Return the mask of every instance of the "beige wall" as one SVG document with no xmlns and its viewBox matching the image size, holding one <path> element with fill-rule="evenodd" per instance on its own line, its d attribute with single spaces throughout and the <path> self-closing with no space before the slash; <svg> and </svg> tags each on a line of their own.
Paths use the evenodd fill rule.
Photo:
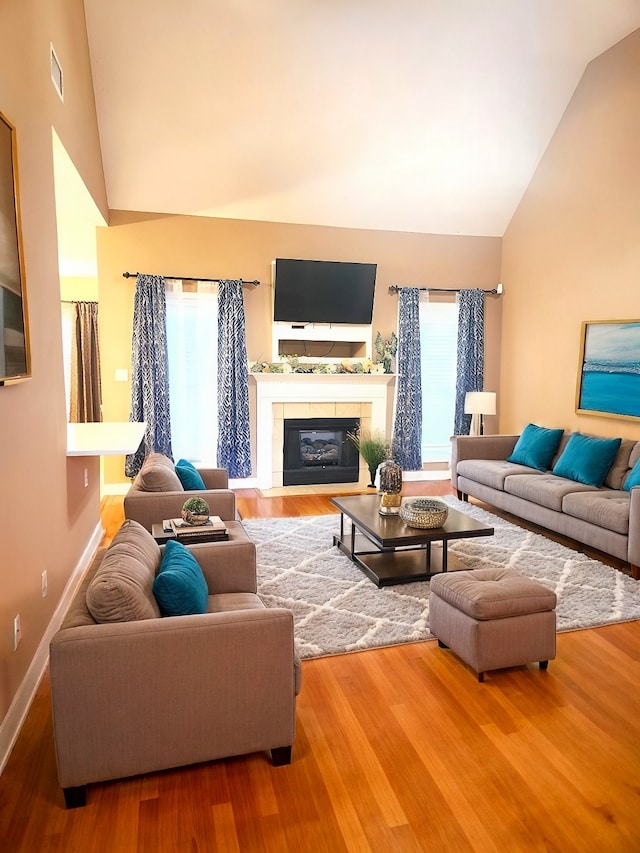
<svg viewBox="0 0 640 853">
<path fill-rule="evenodd" d="M 66 422 L 61 348 L 60 309 L 52 148 L 53 125 L 101 209 L 107 212 L 84 25 L 83 0 L 3 0 L 0 31 L 0 110 L 16 128 L 22 228 L 31 344 L 33 379 L 0 390 L 0 540 L 3 546 L 0 567 L 0 754 L 11 734 L 6 724 L 8 708 L 23 687 L 65 586 L 99 523 L 99 461 L 66 458 Z M 61 102 L 50 80 L 49 48 L 52 41 L 67 81 L 65 103 Z M 18 650 L 13 652 L 13 618 L 20 613 L 23 638 Z M 48 596 L 41 598 L 41 571 L 48 571 Z M 83 467 L 89 470 L 89 488 L 83 486 Z"/>
<path fill-rule="evenodd" d="M 97 278 L 87 277 L 65 276 L 61 276 L 59 280 L 60 282 L 60 296 L 61 300 L 70 302 L 77 301 L 97 301 L 99 296 L 98 282 Z"/>
<path fill-rule="evenodd" d="M 388 294 L 389 284 L 451 288 L 466 287 L 493 288 L 499 282 L 501 242 L 498 238 L 442 236 L 175 216 L 148 216 L 111 212 L 110 227 L 98 229 L 98 261 L 104 419 L 128 420 L 131 385 L 114 381 L 115 369 L 130 366 L 132 311 L 135 280 L 122 278 L 123 271 L 152 273 L 173 276 L 256 279 L 262 281 L 261 287 L 244 289 L 249 360 L 271 360 L 272 294 L 270 284 L 270 264 L 275 257 L 285 257 L 378 263 L 372 326 L 386 336 L 397 327 L 397 296 Z M 497 389 L 499 374 L 501 300 L 488 296 L 487 307 L 486 388 Z M 104 474 L 106 484 L 123 482 L 124 459 L 105 459 Z"/>
<path fill-rule="evenodd" d="M 517 433 L 528 421 L 607 436 L 622 436 L 640 439 L 640 422 L 575 414 L 575 399 L 582 321 L 640 319 L 640 163 L 638 143 L 640 136 L 640 29 L 589 65 L 504 238 L 502 274 L 504 285 L 500 431 Z"/>
</svg>

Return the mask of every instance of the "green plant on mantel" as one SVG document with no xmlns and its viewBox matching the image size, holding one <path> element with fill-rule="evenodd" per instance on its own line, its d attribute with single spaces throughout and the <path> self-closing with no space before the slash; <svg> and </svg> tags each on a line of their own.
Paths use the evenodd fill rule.
<svg viewBox="0 0 640 853">
<path fill-rule="evenodd" d="M 392 373 L 392 357 L 396 356 L 398 345 L 398 340 L 394 330 L 388 339 L 384 339 L 379 331 L 378 332 L 374 343 L 374 347 L 377 355 L 377 363 L 383 363 L 384 373 Z"/>
<path fill-rule="evenodd" d="M 356 448 L 368 466 L 371 481 L 368 487 L 375 488 L 375 478 L 377 470 L 380 464 L 388 458 L 389 450 L 389 445 L 387 441 L 380 432 L 365 432 L 358 429 L 353 432 L 346 432 L 347 438 Z"/>
</svg>

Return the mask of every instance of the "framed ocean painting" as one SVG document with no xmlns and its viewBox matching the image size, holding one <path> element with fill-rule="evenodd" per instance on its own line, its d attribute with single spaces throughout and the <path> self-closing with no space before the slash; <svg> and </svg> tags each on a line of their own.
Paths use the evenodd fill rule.
<svg viewBox="0 0 640 853">
<path fill-rule="evenodd" d="M 626 321 L 604 321 L 586 322 L 582 323 L 581 346 L 581 359 L 578 376 L 576 411 L 582 413 L 636 420 L 640 420 L 640 320 Z"/>
</svg>

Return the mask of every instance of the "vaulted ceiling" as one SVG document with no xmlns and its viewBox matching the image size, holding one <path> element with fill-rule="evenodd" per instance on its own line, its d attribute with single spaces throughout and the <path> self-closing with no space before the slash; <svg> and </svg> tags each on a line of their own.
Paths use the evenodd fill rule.
<svg viewBox="0 0 640 853">
<path fill-rule="evenodd" d="M 589 61 L 640 26 L 640 0 L 248 0 L 84 0 L 109 208 L 376 229 L 455 234 L 502 235 Z"/>
</svg>

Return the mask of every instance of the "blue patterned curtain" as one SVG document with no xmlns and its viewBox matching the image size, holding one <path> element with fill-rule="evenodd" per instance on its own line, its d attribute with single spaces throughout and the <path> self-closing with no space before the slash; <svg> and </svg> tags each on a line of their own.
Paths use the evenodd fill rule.
<svg viewBox="0 0 640 853">
<path fill-rule="evenodd" d="M 241 478 L 251 476 L 250 436 L 248 390 L 248 364 L 246 348 L 245 316 L 241 281 L 224 280 L 219 283 L 218 330 L 218 420 L 219 424 L 217 458 L 219 467 L 226 468 L 230 477 Z"/>
<path fill-rule="evenodd" d="M 166 307 L 165 282 L 162 276 L 139 275 L 137 279 L 134 303 L 132 346 L 132 377 L 130 421 L 145 421 L 147 425 L 144 438 L 136 453 L 126 456 L 125 473 L 127 477 L 135 477 L 148 453 L 157 450 L 173 459 L 171 440 L 168 360 L 166 334 Z"/>
<path fill-rule="evenodd" d="M 394 460 L 405 470 L 420 470 L 422 465 L 421 443 L 422 437 L 422 404 L 419 306 L 419 288 L 404 288 L 399 289 L 399 327 L 397 357 L 397 383 L 392 448 Z"/>
<path fill-rule="evenodd" d="M 457 358 L 456 394 L 454 435 L 468 435 L 472 416 L 464 414 L 464 406 L 466 391 L 483 391 L 484 355 L 484 291 L 480 289 L 462 289 L 458 295 L 458 335 Z"/>
</svg>

